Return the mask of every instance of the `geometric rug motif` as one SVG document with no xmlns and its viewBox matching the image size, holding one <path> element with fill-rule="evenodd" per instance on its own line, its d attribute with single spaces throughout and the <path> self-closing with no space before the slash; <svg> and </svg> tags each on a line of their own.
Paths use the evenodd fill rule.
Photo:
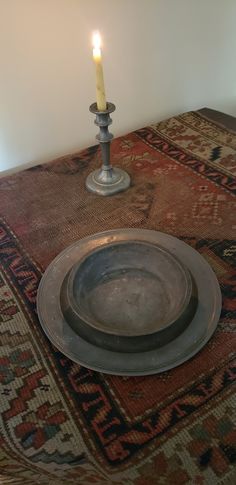
<svg viewBox="0 0 236 485">
<path fill-rule="evenodd" d="M 1 467 L 4 463 L 3 472 L 11 473 L 18 468 L 18 479 L 21 475 L 25 478 L 32 475 L 30 471 L 32 466 L 32 472 L 44 475 L 50 479 L 51 474 L 63 478 L 64 473 L 69 478 L 68 466 L 72 471 L 83 465 L 85 466 L 85 475 L 90 475 L 88 472 L 91 466 L 81 437 L 75 436 L 75 426 L 62 394 L 58 391 L 56 382 L 39 345 L 30 328 L 29 321 L 17 304 L 15 298 L 2 273 L 1 277 L 0 298 L 2 303 L 4 299 L 4 315 L 8 314 L 8 319 L 1 323 L 0 379 L 1 389 L 1 417 L 2 443 L 6 452 L 9 446 L 13 447 L 11 451 L 16 455 L 18 466 L 8 464 L 3 454 Z M 93 476 L 95 467 L 93 464 L 92 471 Z M 20 460 L 23 466 L 21 471 Z"/>
<path fill-rule="evenodd" d="M 215 463 L 217 454 L 214 447 L 210 447 L 212 436 L 210 430 L 214 421 L 214 412 L 204 434 L 204 427 L 209 421 L 207 417 L 202 416 L 203 423 L 200 428 L 199 419 L 196 425 L 189 428 L 187 450 L 182 446 L 178 453 L 176 448 L 171 447 L 172 439 L 168 439 L 168 448 L 172 453 L 166 451 L 165 447 L 157 448 L 152 463 L 150 459 L 153 440 L 161 439 L 170 433 L 173 435 L 182 421 L 192 422 L 192 417 L 215 400 L 219 400 L 222 393 L 229 395 L 232 384 L 236 382 L 236 358 L 233 357 L 233 345 L 231 355 L 226 361 L 221 354 L 221 362 L 196 380 L 175 392 L 172 383 L 172 397 L 162 395 L 159 406 L 150 401 L 148 414 L 147 397 L 154 386 L 161 380 L 168 385 L 168 376 L 179 371 L 169 371 L 160 376 L 154 376 L 143 379 L 106 376 L 86 369 L 72 362 L 53 348 L 53 358 L 69 393 L 79 405 L 77 409 L 90 432 L 90 446 L 92 438 L 106 460 L 104 470 L 109 465 L 113 467 L 123 463 L 123 478 L 129 475 L 125 472 L 127 460 L 131 461 L 128 471 L 134 479 L 132 483 L 141 483 L 142 470 L 147 457 L 152 465 L 145 467 L 147 479 L 157 465 L 166 480 L 171 480 L 178 469 L 183 484 L 204 472 L 207 477 L 220 477 L 221 468 L 225 476 L 231 476 L 235 456 L 232 423 L 229 418 L 220 443 L 221 463 L 218 469 Z M 99 465 L 91 462 L 91 450 L 86 446 L 81 428 L 80 446 L 73 447 L 74 432 L 70 429 L 72 417 L 66 408 L 66 403 L 56 389 L 50 371 L 42 357 L 37 361 L 43 347 L 38 345 L 29 329 L 27 321 L 5 279 L 3 274 L 0 281 L 2 322 L 1 337 L 3 344 L 0 365 L 2 389 L 2 423 L 7 423 L 8 435 L 11 442 L 16 444 L 16 450 L 24 452 L 24 459 L 49 473 L 70 479 L 79 466 L 87 480 L 92 478 L 96 466 L 96 473 L 106 483 L 106 478 Z M 26 256 L 21 254 L 16 240 L 9 231 L 7 227 L 2 224 L 1 238 L 2 262 L 9 277 L 13 268 L 26 305 L 27 303 L 34 314 L 34 285 L 37 285 L 38 271 L 33 272 L 33 265 Z M 192 241 L 187 241 L 205 256 L 211 254 L 211 262 L 215 257 L 215 268 L 223 256 L 225 266 L 221 276 L 222 288 L 226 291 L 223 305 L 222 320 L 235 322 L 235 315 L 228 301 L 235 301 L 235 288 L 227 286 L 224 282 L 224 274 L 228 275 L 232 256 L 231 241 L 222 242 L 214 241 Z M 135 400 L 146 405 L 139 417 L 130 415 L 129 410 L 124 408 L 125 402 L 130 402 L 133 413 Z M 144 454 L 139 468 L 137 460 L 134 474 L 131 458 L 143 449 Z M 181 448 L 192 463 L 190 468 L 184 468 L 181 460 Z M 27 289 L 22 287 L 22 278 L 20 268 L 27 276 Z M 197 441 L 198 431 L 207 439 Z M 150 444 L 147 456 L 145 452 L 145 444 Z M 199 451 L 195 451 L 195 442 L 199 444 Z M 51 347 L 43 333 L 41 337 Z M 222 430 L 226 420 L 222 417 Z M 3 264 L 7 255 L 8 265 Z M 229 403 L 235 402 L 234 394 Z M 124 391 L 128 389 L 127 400 Z M 157 388 L 157 396 L 161 392 Z M 123 401 L 118 396 L 123 396 Z"/>
<path fill-rule="evenodd" d="M 135 133 L 148 143 L 152 147 L 176 160 L 217 183 L 229 190 L 236 194 L 236 184 L 235 180 L 236 172 L 236 134 L 228 131 L 207 121 L 195 112 L 189 112 L 156 124 L 149 127 L 138 130 Z"/>
</svg>

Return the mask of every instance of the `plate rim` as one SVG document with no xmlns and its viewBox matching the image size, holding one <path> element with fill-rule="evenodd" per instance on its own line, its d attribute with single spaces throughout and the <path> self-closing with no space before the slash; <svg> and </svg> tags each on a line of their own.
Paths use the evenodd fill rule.
<svg viewBox="0 0 236 485">
<path fill-rule="evenodd" d="M 180 239 L 172 235 L 158 231 L 148 229 L 126 228 L 121 229 L 114 229 L 93 234 L 77 241 L 67 247 L 56 256 L 49 265 L 44 273 L 39 285 L 37 295 L 37 310 L 40 323 L 45 333 L 49 339 L 61 352 L 72 360 L 87 368 L 100 372 L 115 375 L 127 376 L 150 375 L 155 374 L 169 370 L 182 364 L 191 358 L 200 351 L 212 336 L 217 326 L 220 316 L 222 300 L 220 288 L 217 278 L 213 270 L 207 261 L 202 257 L 200 253 Z M 72 332 L 87 349 L 88 360 L 75 355 L 73 351 L 67 349 L 64 340 L 62 345 L 58 342 L 58 338 L 53 335 L 44 320 L 41 309 L 41 296 L 44 289 L 44 284 L 48 276 L 55 266 L 55 263 L 60 261 L 66 253 L 70 253 L 74 248 L 81 249 L 81 245 L 92 244 L 102 238 L 105 238 L 102 245 L 105 245 L 107 241 L 112 241 L 114 237 L 128 237 L 133 234 L 142 237 L 149 242 L 149 237 L 153 238 L 152 241 L 155 245 L 154 238 L 157 244 L 162 244 L 157 238 L 165 238 L 174 245 L 174 249 L 166 248 L 171 252 L 176 250 L 175 245 L 180 246 L 193 254 L 202 264 L 210 277 L 214 293 L 211 294 L 212 302 L 212 315 L 210 328 L 208 321 L 205 327 L 205 334 L 198 340 L 197 345 L 193 342 L 185 351 L 182 356 L 168 361 L 168 363 L 159 366 L 144 368 L 140 370 L 131 367 L 128 369 L 118 369 L 110 365 L 105 369 L 103 364 L 97 361 L 95 364 L 89 358 L 89 352 L 93 350 L 101 350 L 104 355 L 108 353 L 110 358 L 119 354 L 122 364 L 122 356 L 127 355 L 121 352 L 107 351 L 89 343 L 80 337 L 72 330 Z M 158 353 L 158 348 L 157 350 L 145 352 L 139 352 L 134 355 L 138 356 L 149 354 Z M 167 345 L 172 347 L 178 338 L 160 348 L 164 350 Z M 176 256 L 183 262 L 181 257 L 176 252 Z M 65 321 L 63 316 L 64 323 L 70 328 L 69 324 Z M 187 263 L 187 269 L 192 273 Z M 189 324 L 190 327 L 193 321 Z"/>
</svg>

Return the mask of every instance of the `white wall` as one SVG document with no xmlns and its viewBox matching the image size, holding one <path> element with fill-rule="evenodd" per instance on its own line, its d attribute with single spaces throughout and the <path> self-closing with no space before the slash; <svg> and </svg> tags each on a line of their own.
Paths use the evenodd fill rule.
<svg viewBox="0 0 236 485">
<path fill-rule="evenodd" d="M 93 115 L 89 113 L 88 107 L 95 99 L 95 76 L 91 53 L 91 33 L 95 28 L 102 32 L 104 46 L 103 50 L 104 70 L 107 98 L 118 106 L 113 116 L 112 132 L 116 135 L 122 134 L 154 121 L 188 110 L 207 106 L 236 115 L 236 65 L 235 61 L 236 43 L 236 0 L 0 0 L 0 172 L 16 166 L 45 161 L 57 156 L 71 152 L 95 143 L 96 128 L 93 123 Z"/>
</svg>

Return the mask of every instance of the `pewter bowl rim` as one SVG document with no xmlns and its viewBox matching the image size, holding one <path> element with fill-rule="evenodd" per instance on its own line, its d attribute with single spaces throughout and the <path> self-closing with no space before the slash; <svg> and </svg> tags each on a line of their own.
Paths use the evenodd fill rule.
<svg viewBox="0 0 236 485">
<path fill-rule="evenodd" d="M 109 242 L 100 247 L 94 249 L 88 252 L 75 263 L 71 269 L 68 276 L 68 291 L 67 296 L 71 306 L 72 310 L 84 323 L 98 331 L 120 337 L 135 337 L 151 335 L 158 332 L 163 332 L 175 324 L 188 307 L 192 294 L 193 289 L 191 276 L 189 271 L 185 265 L 171 252 L 161 245 L 146 241 L 141 241 L 138 239 L 132 239 L 134 240 Z M 157 329 L 155 326 L 151 327 L 148 331 L 145 329 L 135 332 L 131 332 L 126 328 L 120 331 L 110 328 L 94 319 L 87 318 L 74 297 L 73 292 L 73 285 L 75 277 L 81 266 L 88 259 L 95 254 L 115 246 L 120 246 L 131 245 L 135 243 L 142 246 L 150 246 L 155 251 L 161 253 L 178 268 L 178 271 L 182 273 L 185 283 L 180 304 L 179 305 L 176 312 L 168 322 Z"/>
</svg>

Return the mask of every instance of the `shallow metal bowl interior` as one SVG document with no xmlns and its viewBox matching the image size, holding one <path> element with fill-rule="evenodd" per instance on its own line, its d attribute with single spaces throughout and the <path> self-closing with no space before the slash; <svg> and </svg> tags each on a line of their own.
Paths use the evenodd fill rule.
<svg viewBox="0 0 236 485">
<path fill-rule="evenodd" d="M 67 303 L 74 315 L 88 325 L 99 331 L 113 335 L 131 337 L 146 335 L 165 330 L 179 319 L 189 304 L 192 292 L 192 285 L 190 273 L 181 262 L 169 252 L 161 247 L 144 242 L 134 241 L 109 244 L 88 254 L 85 258 L 73 267 L 68 277 L 67 284 Z"/>
</svg>

